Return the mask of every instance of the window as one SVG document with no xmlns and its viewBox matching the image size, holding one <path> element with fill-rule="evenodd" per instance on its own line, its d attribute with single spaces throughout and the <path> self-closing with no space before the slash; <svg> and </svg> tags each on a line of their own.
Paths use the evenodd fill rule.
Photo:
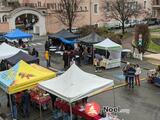
<svg viewBox="0 0 160 120">
<path fill-rule="evenodd" d="M 146 9 L 146 1 L 144 1 L 144 9 Z"/>
<path fill-rule="evenodd" d="M 84 10 L 83 9 L 81 5 L 80 7 L 80 11 Z"/>
<path fill-rule="evenodd" d="M 94 4 L 94 13 L 96 13 L 97 15 L 98 11 L 98 4 Z"/>
<path fill-rule="evenodd" d="M 34 6 L 37 7 L 37 3 L 35 3 Z"/>
<path fill-rule="evenodd" d="M 85 6 L 85 11 L 87 11 L 87 6 Z"/>
<path fill-rule="evenodd" d="M 54 4 L 52 3 L 51 5 L 51 9 L 54 9 Z"/>
<path fill-rule="evenodd" d="M 110 11 L 109 6 L 110 8 L 109 3 L 108 1 L 106 4 L 106 12 L 109 12 Z"/>
<path fill-rule="evenodd" d="M 5 14 L 2 18 L 3 23 L 4 22 L 7 22 L 7 19 Z"/>
<path fill-rule="evenodd" d="M 55 10 L 57 10 L 57 4 L 55 2 Z"/>
<path fill-rule="evenodd" d="M 50 9 L 50 5 L 51 4 L 47 3 L 47 9 Z"/>
<path fill-rule="evenodd" d="M 38 7 L 41 7 L 41 2 L 38 2 Z"/>
<path fill-rule="evenodd" d="M 159 0 L 156 0 L 156 5 L 159 5 Z"/>
</svg>

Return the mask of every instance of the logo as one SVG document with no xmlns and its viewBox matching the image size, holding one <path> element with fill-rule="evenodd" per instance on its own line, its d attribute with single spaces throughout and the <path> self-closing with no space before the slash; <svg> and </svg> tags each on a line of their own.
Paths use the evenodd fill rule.
<svg viewBox="0 0 160 120">
<path fill-rule="evenodd" d="M 95 102 L 90 102 L 92 103 L 87 103 L 85 107 L 85 110 L 86 114 L 87 114 L 92 117 L 94 117 L 98 115 L 100 111 L 100 105 Z"/>
<path fill-rule="evenodd" d="M 21 72 L 20 71 L 19 75 L 22 79 L 25 78 L 29 79 L 34 76 L 31 74 L 29 74 Z"/>
</svg>

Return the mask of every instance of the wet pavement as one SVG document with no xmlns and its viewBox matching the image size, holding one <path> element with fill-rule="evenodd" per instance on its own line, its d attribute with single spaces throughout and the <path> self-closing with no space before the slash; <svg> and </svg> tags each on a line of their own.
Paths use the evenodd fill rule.
<svg viewBox="0 0 160 120">
<path fill-rule="evenodd" d="M 129 109 L 130 113 L 129 114 L 125 113 L 120 113 L 118 114 L 122 119 L 127 120 L 160 120 L 160 88 L 157 87 L 153 85 L 149 84 L 145 80 L 141 82 L 141 86 L 136 86 L 133 91 L 124 86 L 120 88 L 114 89 L 116 90 L 107 91 L 89 98 L 89 101 L 95 101 L 101 105 L 102 106 L 119 106 L 124 109 Z M 81 69 L 85 71 L 105 78 L 114 80 L 115 85 L 119 85 L 124 83 L 124 77 L 122 73 L 122 68 L 125 64 L 123 62 L 121 68 L 116 68 L 108 70 L 105 70 L 99 73 L 95 73 L 95 69 L 93 65 L 84 65 L 80 66 Z M 39 52 L 41 61 L 40 62 L 41 66 L 46 66 L 46 64 L 44 60 L 44 49 L 45 37 L 41 38 L 38 38 L 38 40 L 31 42 L 33 47 L 35 47 Z M 126 59 L 132 63 L 138 63 L 143 68 L 141 78 L 146 78 L 147 74 L 147 72 L 146 68 L 151 69 L 155 67 L 155 66 L 145 61 L 141 61 L 134 59 Z M 63 70 L 63 65 L 62 56 L 54 54 L 52 56 L 51 62 L 52 60 L 51 65 L 54 69 Z M 6 94 L 2 91 L 0 91 L 0 101 L 2 105 L 0 109 L 0 113 L 1 112 L 9 113 L 9 108 L 7 108 L 6 103 Z M 31 107 L 31 113 L 30 118 L 26 120 L 39 120 L 39 110 L 36 108 Z M 50 120 L 52 116 L 53 116 L 51 111 L 49 110 L 47 111 L 43 111 L 43 120 Z M 19 120 L 25 120 L 21 115 L 19 115 Z"/>
</svg>

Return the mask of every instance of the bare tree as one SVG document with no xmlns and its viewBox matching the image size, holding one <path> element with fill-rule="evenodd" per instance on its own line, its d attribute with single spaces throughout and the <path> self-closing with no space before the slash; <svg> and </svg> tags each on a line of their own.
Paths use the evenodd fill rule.
<svg viewBox="0 0 160 120">
<path fill-rule="evenodd" d="M 121 26 L 123 35 L 125 31 L 125 21 L 126 21 L 131 17 L 137 14 L 139 11 L 141 7 L 140 6 L 137 2 L 133 0 L 134 1 L 126 0 L 111 0 L 109 3 L 108 0 L 105 0 L 105 4 L 104 8 L 105 10 L 107 9 L 108 11 L 108 8 L 105 7 L 108 7 L 108 3 L 109 4 L 111 17 L 119 21 L 121 21 L 119 22 L 123 25 Z M 107 11 L 106 14 L 108 14 Z"/>
<path fill-rule="evenodd" d="M 78 15 L 78 5 L 80 4 L 81 0 L 59 0 L 58 3 L 58 9 L 56 11 L 56 16 L 58 19 L 59 20 L 65 25 L 68 27 L 70 32 L 72 32 L 72 27 L 76 18 Z"/>
</svg>

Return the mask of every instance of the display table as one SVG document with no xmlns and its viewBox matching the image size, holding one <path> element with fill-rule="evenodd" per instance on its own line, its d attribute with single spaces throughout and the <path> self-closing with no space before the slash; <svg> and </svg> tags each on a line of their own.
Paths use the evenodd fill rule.
<svg viewBox="0 0 160 120">
<path fill-rule="evenodd" d="M 120 67 L 121 65 L 121 60 L 119 59 L 114 59 L 112 60 L 108 60 L 108 64 L 106 65 L 106 69 L 115 68 L 116 67 Z"/>
<path fill-rule="evenodd" d="M 37 104 L 39 106 L 40 112 L 40 118 L 42 118 L 42 106 L 48 104 L 52 102 L 51 98 L 49 94 L 45 94 L 47 95 L 41 97 L 37 94 L 33 92 L 30 92 L 31 100 L 32 102 Z"/>
<path fill-rule="evenodd" d="M 35 95 L 31 94 L 31 101 L 37 103 L 38 105 L 42 105 L 47 104 L 51 101 L 51 97 L 48 95 L 43 97 L 39 97 L 39 95 Z"/>
<path fill-rule="evenodd" d="M 63 51 L 56 51 L 55 54 L 58 54 L 63 55 Z"/>
<path fill-rule="evenodd" d="M 48 51 L 53 52 L 57 51 L 57 49 L 55 48 L 51 49 Z"/>
<path fill-rule="evenodd" d="M 96 59 L 95 58 L 93 62 L 95 66 L 103 67 L 107 69 L 118 67 L 122 66 L 121 65 L 120 59 L 109 60 L 107 59 L 103 59 L 99 61 Z"/>
<path fill-rule="evenodd" d="M 49 49 L 56 49 L 58 47 L 56 46 L 50 46 Z"/>
<path fill-rule="evenodd" d="M 98 115 L 99 116 L 92 117 L 86 114 L 84 110 L 79 109 L 79 107 L 78 106 L 74 106 L 73 108 L 72 106 L 72 113 L 75 115 L 85 118 L 87 120 L 98 120 L 102 117 Z M 55 101 L 54 106 L 58 109 L 60 109 L 64 112 L 69 113 L 70 112 L 70 108 L 68 103 L 64 102 L 65 101 L 57 100 L 59 101 Z"/>
</svg>

